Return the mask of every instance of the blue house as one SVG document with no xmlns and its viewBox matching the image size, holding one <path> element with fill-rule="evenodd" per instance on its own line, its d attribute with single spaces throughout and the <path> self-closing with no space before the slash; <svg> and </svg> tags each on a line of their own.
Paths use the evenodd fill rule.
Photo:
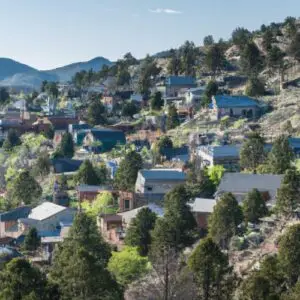
<svg viewBox="0 0 300 300">
<path fill-rule="evenodd" d="M 164 80 L 163 84 L 159 84 L 156 89 L 161 92 L 163 97 L 177 97 L 180 90 L 185 89 L 195 88 L 197 86 L 196 83 L 195 78 L 188 76 L 169 76 Z"/>
<path fill-rule="evenodd" d="M 225 116 L 235 117 L 240 118 L 238 117 L 251 118 L 256 118 L 260 116 L 262 112 L 262 107 L 258 100 L 251 98 L 247 96 L 239 96 L 221 95 L 217 95 L 212 97 L 212 102 L 210 107 L 215 115 L 219 119 Z"/>
</svg>

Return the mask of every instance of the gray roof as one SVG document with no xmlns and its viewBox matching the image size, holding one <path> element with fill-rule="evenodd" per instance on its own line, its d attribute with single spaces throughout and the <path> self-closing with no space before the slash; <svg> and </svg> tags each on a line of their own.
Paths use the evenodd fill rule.
<svg viewBox="0 0 300 300">
<path fill-rule="evenodd" d="M 196 198 L 193 203 L 189 203 L 190 207 L 191 207 L 191 211 L 197 213 L 201 212 L 206 213 L 212 213 L 213 211 L 213 209 L 216 203 L 216 200 L 214 199 L 200 198 Z"/>
<path fill-rule="evenodd" d="M 240 193 L 249 193 L 253 188 L 257 189 L 262 192 L 264 191 L 268 191 L 270 195 L 271 199 L 275 199 L 276 194 L 277 190 L 280 186 L 281 182 L 283 178 L 283 175 L 259 174 L 234 173 L 233 173 L 225 173 L 222 178 L 216 194 L 221 194 L 225 192 Z"/>
<path fill-rule="evenodd" d="M 112 189 L 111 187 L 102 185 L 103 186 L 94 185 L 90 185 L 82 184 L 78 186 L 77 189 L 80 192 L 95 192 L 108 191 L 112 191 Z"/>
<path fill-rule="evenodd" d="M 200 145 L 199 150 L 205 152 L 209 155 L 215 158 L 228 157 L 239 157 L 241 145 L 230 145 L 216 146 L 212 146 L 208 145 L 210 146 L 201 146 Z"/>
<path fill-rule="evenodd" d="M 46 219 L 63 211 L 67 209 L 66 207 L 58 205 L 54 203 L 49 202 L 45 202 L 40 205 L 32 209 L 32 210 L 28 217 L 30 219 L 38 220 L 40 221 Z"/>
<path fill-rule="evenodd" d="M 186 178 L 186 174 L 179 169 L 152 169 L 148 170 L 141 170 L 139 171 L 143 177 L 147 180 L 175 180 L 184 181 Z"/>
<path fill-rule="evenodd" d="M 136 217 L 139 211 L 144 208 L 149 208 L 152 212 L 156 213 L 157 216 L 162 217 L 164 214 L 164 209 L 161 207 L 153 203 L 150 203 L 150 204 L 125 212 L 117 214 L 122 217 L 123 221 L 127 224 L 130 224 L 131 220 Z"/>
</svg>

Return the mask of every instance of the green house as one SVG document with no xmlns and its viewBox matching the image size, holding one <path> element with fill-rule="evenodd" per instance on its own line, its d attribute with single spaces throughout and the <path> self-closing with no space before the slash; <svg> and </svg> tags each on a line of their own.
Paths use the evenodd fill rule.
<svg viewBox="0 0 300 300">
<path fill-rule="evenodd" d="M 122 145 L 126 144 L 126 138 L 124 132 L 121 131 L 108 128 L 96 128 L 89 130 L 85 131 L 85 135 L 83 137 L 82 141 L 82 145 L 89 150 L 93 152 L 99 153 L 102 152 L 107 152 L 113 149 L 118 144 Z M 82 137 L 80 131 L 77 136 L 77 141 L 79 140 L 80 141 Z"/>
</svg>

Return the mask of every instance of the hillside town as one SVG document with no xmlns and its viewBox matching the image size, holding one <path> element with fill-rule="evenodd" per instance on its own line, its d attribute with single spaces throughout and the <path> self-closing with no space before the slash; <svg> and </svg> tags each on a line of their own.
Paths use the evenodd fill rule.
<svg viewBox="0 0 300 300">
<path fill-rule="evenodd" d="M 233 32 L 230 40 L 215 41 L 213 36 L 206 36 L 201 47 L 187 40 L 181 47 L 138 59 L 128 52 L 122 59 L 98 69 L 80 69 L 68 80 L 44 80 L 37 86 L 10 85 L 6 79 L 0 84 L 0 299 L 128 299 L 196 299 L 287 300 L 300 299 L 300 91 L 300 19 L 287 17 L 284 21 L 263 26 L 254 32 L 238 27 Z"/>
</svg>

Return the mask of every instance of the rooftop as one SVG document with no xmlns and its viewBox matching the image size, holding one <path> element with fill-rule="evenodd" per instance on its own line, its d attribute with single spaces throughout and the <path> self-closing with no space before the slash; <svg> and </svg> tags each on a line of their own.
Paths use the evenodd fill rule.
<svg viewBox="0 0 300 300">
<path fill-rule="evenodd" d="M 241 145 L 233 145 L 213 146 L 209 145 L 207 146 L 200 146 L 199 149 L 198 147 L 199 151 L 202 151 L 211 156 L 215 158 L 226 157 L 239 157 Z"/>
<path fill-rule="evenodd" d="M 159 217 L 162 217 L 164 214 L 164 209 L 161 207 L 153 203 L 151 204 L 134 209 L 126 212 L 121 213 L 117 214 L 122 217 L 123 221 L 127 224 L 130 224 L 131 220 L 136 217 L 139 211 L 144 208 L 149 208 L 152 212 L 156 213 Z"/>
<path fill-rule="evenodd" d="M 215 95 L 214 98 L 219 109 L 220 108 L 240 107 L 248 107 L 259 106 L 258 100 L 245 96 L 238 96 L 220 95 Z"/>
<path fill-rule="evenodd" d="M 214 199 L 200 198 L 196 198 L 193 203 L 189 203 L 189 204 L 191 208 L 192 212 L 196 212 L 212 213 L 213 211 L 213 209 L 216 203 L 216 200 Z"/>
<path fill-rule="evenodd" d="M 251 191 L 251 190 L 255 188 L 262 192 L 264 191 L 268 191 L 270 195 L 271 199 L 275 199 L 277 190 L 279 188 L 283 177 L 283 175 L 259 174 L 234 173 L 225 173 L 222 178 L 219 186 L 217 190 L 217 195 L 224 192 L 241 193 L 247 193 Z"/>
<path fill-rule="evenodd" d="M 23 206 L 0 214 L 0 220 L 1 222 L 10 221 L 16 221 L 21 218 L 26 218 L 29 214 L 31 210 L 32 209 L 28 206 Z"/>
<path fill-rule="evenodd" d="M 183 86 L 187 85 L 196 86 L 195 79 L 195 78 L 187 76 L 170 76 L 166 78 L 165 83 L 167 85 L 183 85 Z"/>
<path fill-rule="evenodd" d="M 112 189 L 111 187 L 107 186 L 88 185 L 82 184 L 77 187 L 77 190 L 80 192 L 94 192 L 107 191 L 111 191 Z"/>
<path fill-rule="evenodd" d="M 54 203 L 49 202 L 45 202 L 40 205 L 32 209 L 31 213 L 29 214 L 28 218 L 41 221 L 42 220 L 46 219 L 62 211 L 67 209 L 66 207 L 58 205 Z"/>
<path fill-rule="evenodd" d="M 140 173 L 145 179 L 150 180 L 179 180 L 184 181 L 186 178 L 186 174 L 180 169 L 156 169 L 144 170 L 146 169 L 138 171 L 140 172 Z"/>
</svg>

